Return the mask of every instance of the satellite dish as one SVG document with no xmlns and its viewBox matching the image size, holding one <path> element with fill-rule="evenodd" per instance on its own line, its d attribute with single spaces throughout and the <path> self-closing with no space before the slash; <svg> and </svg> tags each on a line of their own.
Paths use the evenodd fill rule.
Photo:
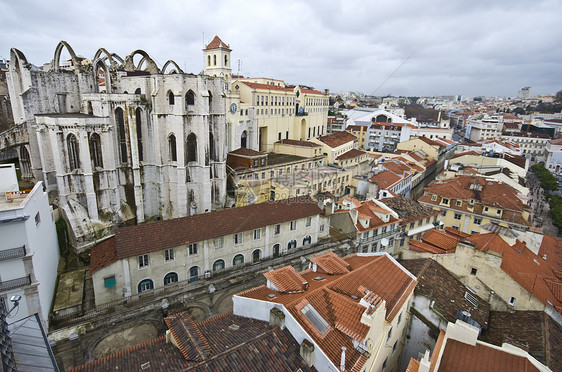
<svg viewBox="0 0 562 372">
<path fill-rule="evenodd" d="M 386 246 L 385 247 L 389 245 L 389 240 L 387 238 L 383 238 L 382 240 L 381 238 L 381 242 L 382 246 Z"/>
</svg>

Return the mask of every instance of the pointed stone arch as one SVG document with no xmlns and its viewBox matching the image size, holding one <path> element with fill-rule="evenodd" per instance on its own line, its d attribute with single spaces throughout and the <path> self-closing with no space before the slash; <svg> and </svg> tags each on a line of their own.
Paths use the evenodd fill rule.
<svg viewBox="0 0 562 372">
<path fill-rule="evenodd" d="M 155 61 L 143 50 L 138 49 L 133 52 L 125 58 L 124 66 L 124 70 L 128 72 L 139 71 L 143 64 L 143 62 L 146 66 L 143 71 L 147 71 L 151 74 L 159 74 L 160 71 Z M 135 66 L 133 59 L 137 54 L 142 56 L 142 58 L 137 66 Z"/>
<path fill-rule="evenodd" d="M 113 53 L 109 53 L 105 48 L 99 48 L 96 52 L 93 60 L 95 61 L 99 59 L 103 61 L 108 60 L 109 62 L 109 66 L 114 69 L 117 69 L 119 66 L 119 64 L 114 57 L 115 56 L 119 57 L 120 61 L 120 63 L 123 63 L 123 61 L 120 57 Z M 104 56 L 101 55 L 103 54 Z"/>
<path fill-rule="evenodd" d="M 111 78 L 108 67 L 105 63 L 103 58 L 98 58 L 94 60 L 93 65 L 94 81 L 98 83 L 96 84 L 98 93 L 100 93 L 99 76 L 99 67 L 101 67 L 104 71 L 105 87 L 106 93 L 112 93 L 111 84 Z"/>
<path fill-rule="evenodd" d="M 63 48 L 66 48 L 71 57 L 71 59 L 72 63 L 75 68 L 78 68 L 79 64 L 77 57 L 71 46 L 65 41 L 60 41 L 55 50 L 52 69 L 55 73 L 60 71 L 60 58 Z"/>
<path fill-rule="evenodd" d="M 18 93 L 22 93 L 31 87 L 31 82 L 30 77 L 24 79 L 24 75 L 29 75 L 29 71 L 31 66 L 27 60 L 26 56 L 19 50 L 13 47 L 10 51 L 10 63 L 9 67 L 15 86 L 21 91 Z M 16 104 L 14 101 L 12 104 Z M 24 85 L 24 81 L 26 82 Z"/>
<path fill-rule="evenodd" d="M 167 74 L 172 74 L 177 73 L 182 74 L 184 73 L 182 69 L 180 68 L 176 62 L 172 60 L 168 60 L 164 65 L 161 70 L 162 75 L 163 74 L 166 74 L 166 70 L 168 66 L 173 65 L 173 67 L 175 67 L 176 68 L 172 70 Z"/>
</svg>

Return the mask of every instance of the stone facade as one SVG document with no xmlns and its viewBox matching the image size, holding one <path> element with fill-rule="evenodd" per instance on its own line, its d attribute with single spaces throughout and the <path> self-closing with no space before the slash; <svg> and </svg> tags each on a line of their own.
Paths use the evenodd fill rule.
<svg viewBox="0 0 562 372">
<path fill-rule="evenodd" d="M 72 245 L 80 252 L 89 247 L 92 241 L 106 235 L 117 225 L 139 223 L 149 219 L 182 217 L 210 211 L 224 206 L 226 196 L 225 103 L 226 84 L 224 78 L 184 73 L 173 61 L 167 61 L 161 70 L 143 50 L 135 51 L 124 59 L 101 48 L 91 61 L 77 57 L 68 43 L 60 42 L 49 71 L 39 71 L 29 63 L 19 50 L 12 48 L 8 84 L 16 125 L 23 124 L 28 130 L 31 168 L 35 180 L 43 180 L 52 202 L 60 208 L 70 228 Z M 68 67 L 60 67 L 60 53 L 66 47 L 72 58 Z M 133 63 L 133 57 L 142 57 L 138 64 Z"/>
</svg>

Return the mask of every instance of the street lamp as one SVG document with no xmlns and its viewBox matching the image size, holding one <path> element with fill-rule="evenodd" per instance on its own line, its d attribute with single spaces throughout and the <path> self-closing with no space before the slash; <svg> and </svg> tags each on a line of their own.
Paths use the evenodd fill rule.
<svg viewBox="0 0 562 372">
<path fill-rule="evenodd" d="M 11 310 L 10 309 L 6 315 L 6 316 L 10 314 L 13 310 L 19 306 L 19 300 L 20 302 L 22 297 L 19 295 L 13 295 L 12 297 L 11 295 L 10 301 L 14 304 Z"/>
</svg>

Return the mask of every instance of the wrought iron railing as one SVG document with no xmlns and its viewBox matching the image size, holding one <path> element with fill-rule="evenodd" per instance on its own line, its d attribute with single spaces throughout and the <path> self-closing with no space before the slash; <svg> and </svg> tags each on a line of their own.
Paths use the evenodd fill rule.
<svg viewBox="0 0 562 372">
<path fill-rule="evenodd" d="M 30 275 L 28 275 L 24 277 L 11 280 L 4 281 L 0 281 L 0 291 L 5 291 L 25 286 L 31 284 L 31 282 Z"/>
</svg>

